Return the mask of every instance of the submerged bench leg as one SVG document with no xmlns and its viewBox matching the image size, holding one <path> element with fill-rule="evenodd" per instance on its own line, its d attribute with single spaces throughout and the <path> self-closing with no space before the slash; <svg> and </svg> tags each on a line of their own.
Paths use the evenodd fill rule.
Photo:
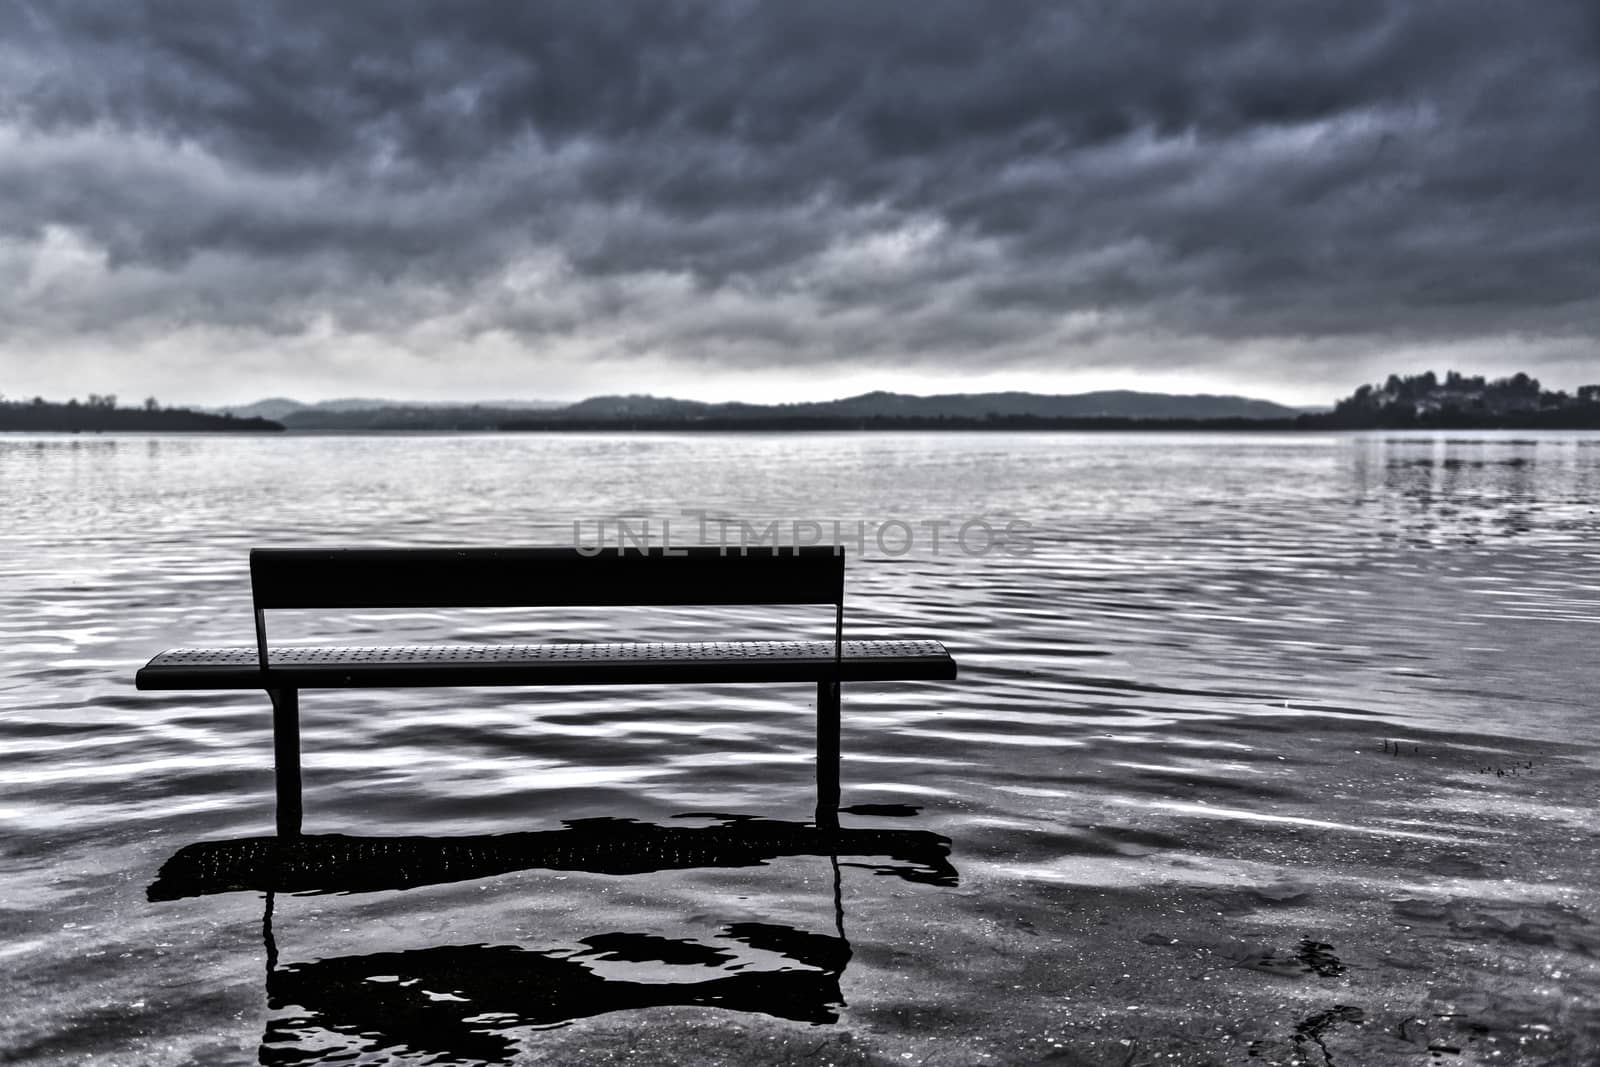
<svg viewBox="0 0 1600 1067">
<path fill-rule="evenodd" d="M 273 705 L 274 760 L 276 793 L 276 825 L 279 836 L 297 836 L 301 834 L 302 816 L 299 731 L 298 714 L 298 692 L 294 689 L 267 690 Z"/>
<path fill-rule="evenodd" d="M 840 766 L 840 695 L 838 682 L 821 681 L 817 688 L 817 749 L 816 758 L 817 796 L 815 821 L 819 828 L 837 828 L 840 796 L 839 774 Z"/>
</svg>

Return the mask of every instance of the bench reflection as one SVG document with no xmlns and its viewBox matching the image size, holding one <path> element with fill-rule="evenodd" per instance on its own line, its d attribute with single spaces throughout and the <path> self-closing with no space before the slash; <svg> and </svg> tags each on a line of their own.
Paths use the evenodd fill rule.
<svg viewBox="0 0 1600 1067">
<path fill-rule="evenodd" d="M 334 834 L 293 837 L 266 836 L 192 844 L 181 849 L 165 862 L 146 895 L 152 902 L 234 891 L 342 893 L 414 888 L 525 870 L 542 869 L 625 875 L 694 868 L 759 866 L 775 858 L 796 856 L 843 857 L 864 861 L 847 864 L 921 883 L 953 887 L 958 875 L 948 860 L 950 840 L 925 830 L 838 828 L 728 814 L 706 813 L 679 817 L 712 820 L 709 826 L 659 825 L 618 818 L 597 818 L 569 821 L 560 830 L 450 837 L 371 837 Z"/>
<path fill-rule="evenodd" d="M 517 1028 L 549 1027 L 617 1011 L 656 1007 L 711 1007 L 818 1025 L 836 1021 L 844 1001 L 839 981 L 852 952 L 845 936 L 814 933 L 766 922 L 727 925 L 711 943 L 618 932 L 590 937 L 569 948 L 529 949 L 516 946 L 448 946 L 349 956 L 271 967 L 266 978 L 270 1018 L 258 1057 L 263 1064 L 298 1064 L 385 1052 L 421 1054 L 471 1062 L 505 1062 L 518 1052 Z M 676 981 L 640 980 L 604 972 L 617 964 L 660 964 L 691 977 Z M 751 953 L 734 951 L 742 946 L 784 958 L 780 966 L 748 970 Z"/>
<path fill-rule="evenodd" d="M 828 827 L 726 814 L 699 814 L 709 825 L 658 825 L 611 817 L 571 821 L 559 830 L 456 837 L 375 837 L 336 835 L 249 838 L 189 844 L 166 861 L 146 895 L 154 901 L 237 891 L 263 891 L 269 1018 L 258 1055 L 262 1064 L 306 1064 L 388 1053 L 426 1055 L 430 1062 L 507 1062 L 518 1052 L 518 1029 L 555 1026 L 616 1011 L 655 1007 L 711 1007 L 818 1025 L 835 1022 L 844 1003 L 840 980 L 853 952 L 845 934 L 841 868 L 850 867 L 930 885 L 957 885 L 948 838 L 920 830 Z M 277 894 L 360 893 L 439 884 L 534 868 L 625 875 L 694 868 L 759 866 L 780 857 L 827 856 L 832 867 L 834 930 L 825 934 L 767 922 L 732 922 L 704 941 L 619 931 L 592 935 L 565 946 L 451 945 L 282 963 L 273 924 Z"/>
</svg>

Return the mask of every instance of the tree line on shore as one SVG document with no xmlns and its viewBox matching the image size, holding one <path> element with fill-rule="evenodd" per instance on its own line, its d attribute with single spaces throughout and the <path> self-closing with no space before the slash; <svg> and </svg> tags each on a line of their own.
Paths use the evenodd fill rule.
<svg viewBox="0 0 1600 1067">
<path fill-rule="evenodd" d="M 1430 371 L 1411 376 L 1392 375 L 1381 385 L 1366 384 L 1338 402 L 1332 412 L 1301 417 L 1297 422 L 1309 428 L 1353 429 L 1460 428 L 1600 429 L 1600 385 L 1582 385 L 1573 392 L 1544 390 L 1538 380 L 1522 373 L 1492 380 L 1449 371 L 1442 379 Z"/>
<path fill-rule="evenodd" d="M 0 396 L 0 432 L 281 432 L 284 428 L 281 424 L 261 418 L 244 418 L 200 412 L 184 408 L 163 408 L 154 397 L 147 398 L 139 407 L 118 407 L 115 394 L 90 394 L 87 400 L 70 399 L 65 402 L 52 402 L 37 396 L 27 400 L 10 399 Z"/>
</svg>

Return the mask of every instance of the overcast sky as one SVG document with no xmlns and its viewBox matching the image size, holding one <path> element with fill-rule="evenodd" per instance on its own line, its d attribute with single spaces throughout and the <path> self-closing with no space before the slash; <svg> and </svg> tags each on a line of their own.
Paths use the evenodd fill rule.
<svg viewBox="0 0 1600 1067">
<path fill-rule="evenodd" d="M 709 399 L 818 399 L 882 387 L 914 392 L 1114 387 L 1243 393 L 1292 402 L 1322 402 L 1393 370 L 1529 371 L 1557 388 L 1600 379 L 1600 3 L 1531 2 L 991 3 L 336 3 L 0 3 L 0 392 L 216 403 L 279 395 L 470 399 L 654 392 Z"/>
</svg>

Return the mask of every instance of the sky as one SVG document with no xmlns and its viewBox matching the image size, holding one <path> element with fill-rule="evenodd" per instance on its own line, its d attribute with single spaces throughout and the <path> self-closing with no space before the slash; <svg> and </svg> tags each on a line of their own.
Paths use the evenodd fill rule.
<svg viewBox="0 0 1600 1067">
<path fill-rule="evenodd" d="M 1124 389 L 1234 393 L 1314 405 L 1397 371 L 1529 372 L 1555 388 L 1600 381 L 1600 6 L 1590 0 L 1153 2 L 461 3 L 0 3 L 0 395 L 62 398 L 96 392 L 169 403 L 234 404 L 269 396 L 477 400 L 648 392 L 711 400 L 825 399 L 880 388 L 909 392 Z"/>
</svg>

